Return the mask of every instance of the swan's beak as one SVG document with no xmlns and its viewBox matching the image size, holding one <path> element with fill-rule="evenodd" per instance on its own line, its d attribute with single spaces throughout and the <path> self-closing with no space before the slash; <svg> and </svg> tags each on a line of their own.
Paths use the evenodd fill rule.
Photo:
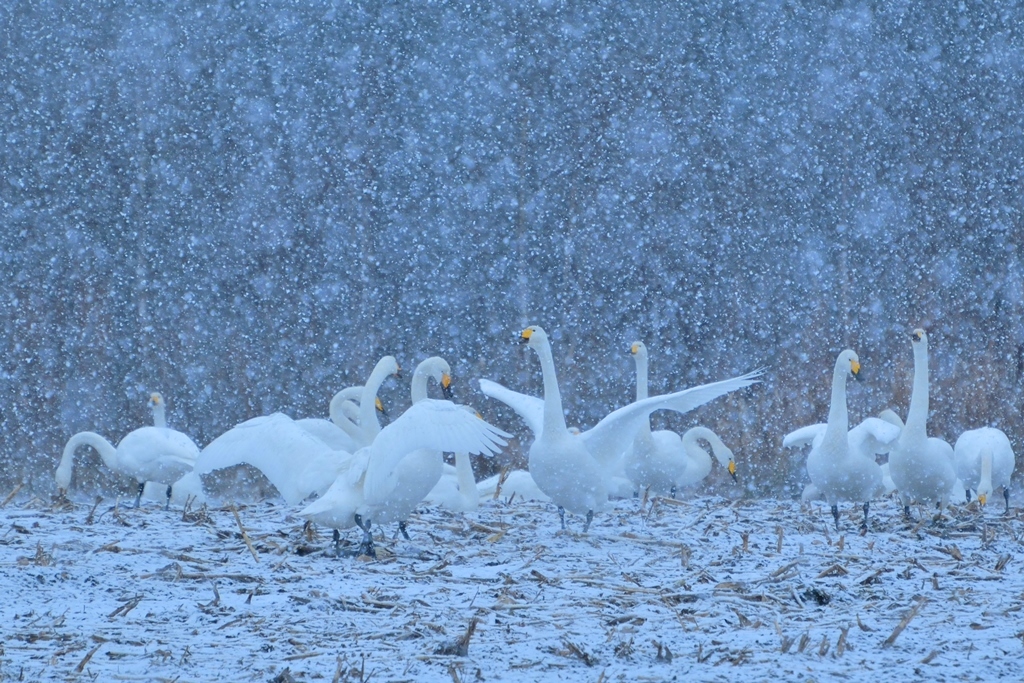
<svg viewBox="0 0 1024 683">
<path fill-rule="evenodd" d="M 977 497 L 980 505 L 982 506 L 986 505 L 987 499 L 987 494 L 979 494 Z"/>
<path fill-rule="evenodd" d="M 375 400 L 375 406 L 377 410 L 383 415 L 387 416 L 387 412 L 380 398 L 378 396 Z"/>
<path fill-rule="evenodd" d="M 162 401 L 162 396 L 158 393 L 151 393 L 150 397 L 149 402 L 151 406 L 159 406 Z"/>
<path fill-rule="evenodd" d="M 441 384 L 443 396 L 446 400 L 453 400 L 453 392 L 451 386 L 451 377 L 446 373 L 442 374 Z"/>
<path fill-rule="evenodd" d="M 636 355 L 638 353 L 639 349 L 639 344 L 637 343 L 633 343 L 630 351 L 632 355 Z"/>
<path fill-rule="evenodd" d="M 402 377 L 402 370 L 400 366 L 396 366 L 396 371 L 395 369 L 394 377 L 401 379 Z"/>
<path fill-rule="evenodd" d="M 860 380 L 860 374 L 859 374 L 861 366 L 858 360 L 851 360 L 851 372 L 856 380 Z"/>
<path fill-rule="evenodd" d="M 734 481 L 734 482 L 738 482 L 736 471 L 736 466 L 734 460 L 730 460 L 727 468 L 729 473 Z"/>
</svg>

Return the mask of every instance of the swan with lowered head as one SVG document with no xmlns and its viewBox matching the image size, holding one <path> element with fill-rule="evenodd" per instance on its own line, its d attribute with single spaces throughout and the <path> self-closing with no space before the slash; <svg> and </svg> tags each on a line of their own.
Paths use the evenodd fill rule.
<svg viewBox="0 0 1024 683">
<path fill-rule="evenodd" d="M 517 499 L 524 500 L 534 500 L 544 502 L 550 502 L 551 498 L 541 491 L 528 471 L 522 470 L 507 470 L 479 482 L 477 489 L 482 500 L 491 500 L 501 497 L 508 501 Z"/>
<path fill-rule="evenodd" d="M 311 520 L 337 530 L 357 526 L 363 530 L 361 553 L 374 556 L 373 541 L 370 530 L 373 523 L 403 522 L 420 499 L 409 503 L 413 496 L 399 488 L 400 470 L 407 455 L 420 449 L 440 452 L 495 453 L 506 443 L 507 434 L 489 424 L 471 412 L 449 401 L 425 398 L 418 401 L 379 433 L 370 445 L 359 450 L 324 495 L 301 510 L 299 514 Z"/>
<path fill-rule="evenodd" d="M 575 436 L 566 427 L 549 338 L 540 326 L 529 326 L 521 334 L 521 342 L 534 349 L 540 359 L 544 388 L 543 411 L 540 430 L 531 446 L 529 454 L 529 471 L 538 486 L 558 507 L 564 528 L 564 511 L 586 515 L 584 529 L 586 533 L 595 512 L 603 509 L 608 499 L 612 476 L 620 459 L 652 412 L 662 409 L 686 412 L 728 392 L 748 386 L 756 381 L 757 373 L 635 402 L 610 413 L 594 427 Z M 493 383 L 486 385 L 481 381 L 481 388 L 486 394 Z"/>
<path fill-rule="evenodd" d="M 1015 466 L 1015 458 L 1010 441 L 1004 432 L 996 428 L 985 427 L 963 432 L 954 444 L 954 457 L 958 478 L 963 482 L 968 500 L 973 489 L 980 503 L 985 506 L 988 497 L 995 489 L 1002 487 L 1006 510 L 1009 511 L 1009 491 L 1010 479 Z"/>
<path fill-rule="evenodd" d="M 63 492 L 67 491 L 71 482 L 75 452 L 81 446 L 90 446 L 96 450 L 108 468 L 120 474 L 135 478 L 139 485 L 135 506 L 139 506 L 146 482 L 150 481 L 167 485 L 167 507 L 171 499 L 173 483 L 192 468 L 199 454 L 199 448 L 187 435 L 166 426 L 165 407 L 162 395 L 155 392 L 150 395 L 149 405 L 153 412 L 154 426 L 142 427 L 131 432 L 123 438 L 116 448 L 100 435 L 92 432 L 80 432 L 71 437 L 65 447 L 55 475 L 58 488 Z"/>
<path fill-rule="evenodd" d="M 923 329 L 915 329 L 911 336 L 914 359 L 913 387 L 906 422 L 889 456 L 890 473 L 903 502 L 905 515 L 910 516 L 910 502 L 915 501 L 922 503 L 936 502 L 941 509 L 948 503 L 957 478 L 954 464 L 953 449 L 942 439 L 927 436 L 926 427 L 929 405 L 928 354 L 928 337 Z"/>
<path fill-rule="evenodd" d="M 677 489 L 697 484 L 710 473 L 712 464 L 711 457 L 699 444 L 700 439 L 706 441 L 719 461 L 736 480 L 736 469 L 732 452 L 713 431 L 704 427 L 694 427 L 687 431 L 682 438 L 676 433 L 669 430 L 652 431 L 648 419 L 641 426 L 630 448 L 625 454 L 622 466 L 625 477 L 631 481 L 635 490 L 650 490 L 655 493 L 667 493 L 674 497 Z M 637 374 L 636 401 L 648 399 L 648 353 L 645 345 L 638 340 L 631 345 L 630 351 L 636 363 Z"/>
<path fill-rule="evenodd" d="M 217 470 L 244 464 L 255 467 L 267 478 L 287 503 L 295 505 L 311 495 L 324 493 L 343 470 L 353 453 L 334 448 L 330 442 L 319 437 L 305 425 L 281 413 L 274 413 L 242 422 L 215 439 L 202 451 L 193 470 L 174 485 L 201 500 L 205 498 L 202 488 L 201 476 Z M 364 387 L 358 388 L 366 405 L 360 404 L 360 423 L 355 433 L 359 443 L 367 443 L 380 428 L 376 416 L 377 404 L 376 394 L 383 383 L 399 367 L 393 357 L 387 356 L 378 362 Z M 352 390 L 343 390 L 340 394 L 351 395 Z"/>
</svg>

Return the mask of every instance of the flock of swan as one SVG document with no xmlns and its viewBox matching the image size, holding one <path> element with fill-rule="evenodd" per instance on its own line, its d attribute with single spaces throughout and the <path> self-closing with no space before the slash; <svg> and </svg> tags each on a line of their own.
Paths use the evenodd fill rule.
<svg viewBox="0 0 1024 683">
<path fill-rule="evenodd" d="M 395 522 L 407 539 L 405 520 L 424 501 L 462 511 L 474 510 L 482 499 L 503 496 L 554 502 L 565 529 L 565 511 L 585 517 L 583 532 L 612 497 L 648 492 L 671 495 L 706 478 L 712 467 L 711 455 L 699 444 L 706 441 L 717 460 L 736 478 L 734 454 L 712 430 L 696 426 L 681 436 L 669 430 L 651 431 L 650 414 L 661 409 L 683 413 L 758 382 L 762 371 L 658 396 L 648 396 L 648 354 L 641 341 L 630 346 L 637 370 L 636 401 L 614 411 L 585 432 L 567 426 L 549 338 L 540 326 L 523 329 L 519 339 L 538 354 L 543 377 L 543 398 L 523 394 L 486 379 L 479 380 L 481 392 L 512 407 L 533 434 L 527 470 L 506 471 L 477 483 L 469 455 L 496 455 L 512 435 L 486 422 L 473 408 L 452 402 L 450 365 L 439 356 L 419 363 L 411 380 L 411 407 L 381 428 L 379 390 L 389 378 L 400 376 L 400 367 L 392 355 L 380 359 L 364 385 L 341 390 L 330 402 L 329 419 L 295 419 L 280 413 L 253 418 L 226 431 L 201 451 L 187 435 L 167 427 L 163 397 L 156 392 L 149 397 L 155 423 L 129 433 L 116 447 L 94 432 L 81 432 L 69 438 L 55 474 L 61 494 L 69 489 L 76 449 L 91 445 L 109 469 L 138 481 L 137 507 L 148 481 L 166 486 L 167 506 L 172 498 L 205 500 L 202 475 L 244 463 L 260 470 L 289 505 L 302 505 L 299 515 L 333 529 L 336 551 L 342 529 L 358 527 L 363 533 L 359 554 L 375 555 L 371 525 Z M 915 366 L 913 392 L 906 423 L 890 410 L 849 429 L 846 393 L 847 377 L 857 377 L 861 365 L 854 350 L 843 351 L 836 360 L 828 422 L 798 429 L 784 438 L 784 447 L 812 446 L 807 458 L 808 485 L 803 498 L 825 498 L 839 527 L 838 502 L 863 503 L 865 529 L 871 499 L 897 490 L 908 515 L 911 502 L 939 504 L 974 494 L 983 505 L 994 490 L 1002 487 L 1007 507 L 1014 457 L 1008 438 L 996 428 L 983 428 L 964 433 L 954 447 L 925 433 L 928 404 L 927 335 L 918 329 L 913 335 Z M 443 399 L 428 397 L 430 380 L 439 386 Z M 455 466 L 445 464 L 444 453 L 454 453 Z M 875 455 L 887 453 L 888 463 L 879 466 Z"/>
</svg>

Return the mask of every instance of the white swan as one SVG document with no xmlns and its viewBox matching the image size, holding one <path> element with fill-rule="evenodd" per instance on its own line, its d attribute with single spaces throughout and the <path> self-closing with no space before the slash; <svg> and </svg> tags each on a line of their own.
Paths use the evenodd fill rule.
<svg viewBox="0 0 1024 683">
<path fill-rule="evenodd" d="M 522 470 L 509 470 L 480 481 L 477 487 L 481 500 L 492 500 L 499 497 L 510 501 L 517 499 L 522 500 L 534 500 L 544 502 L 550 502 L 551 498 L 540 489 L 528 471 Z"/>
<path fill-rule="evenodd" d="M 297 504 L 311 495 L 324 493 L 344 469 L 352 456 L 351 452 L 336 449 L 282 412 L 253 418 L 237 425 L 214 440 L 201 452 L 194 469 L 174 485 L 203 501 L 201 476 L 220 469 L 245 464 L 251 465 L 261 471 L 289 504 Z M 376 395 L 380 387 L 389 376 L 398 374 L 398 364 L 392 356 L 386 356 L 377 363 L 365 386 L 358 388 L 363 397 L 360 406 L 360 424 L 356 436 L 368 443 L 379 429 L 376 414 Z"/>
<path fill-rule="evenodd" d="M 954 459 L 958 477 L 964 484 L 968 499 L 973 488 L 981 505 L 986 505 L 987 497 L 996 489 L 1002 486 L 1006 509 L 1009 510 L 1009 491 L 1010 479 L 1015 466 L 1015 458 L 1010 441 L 1004 432 L 996 428 L 986 427 L 966 431 L 959 436 L 954 447 Z"/>
<path fill-rule="evenodd" d="M 541 429 L 529 451 L 529 470 L 538 486 L 557 506 L 564 527 L 564 510 L 585 515 L 584 533 L 588 529 L 594 513 L 602 509 L 607 502 L 612 473 L 620 459 L 652 412 L 663 409 L 687 412 L 721 395 L 756 382 L 756 373 L 675 393 L 635 402 L 610 413 L 595 426 L 577 436 L 567 430 L 548 336 L 540 326 L 530 326 L 521 333 L 521 340 L 536 351 L 541 363 L 544 385 L 543 414 Z M 481 382 L 483 393 L 488 393 L 487 385 Z"/>
<path fill-rule="evenodd" d="M 697 484 L 710 473 L 712 465 L 711 457 L 699 444 L 700 440 L 707 441 L 719 462 L 736 479 L 736 468 L 732 452 L 713 431 L 704 427 L 694 427 L 687 431 L 682 438 L 675 432 L 668 430 L 652 431 L 649 419 L 643 423 L 626 455 L 622 464 L 623 475 L 632 482 L 633 490 L 650 490 L 655 493 L 667 493 L 674 497 L 677 489 Z M 631 344 L 630 351 L 635 360 L 637 373 L 636 400 L 641 401 L 648 398 L 648 353 L 645 345 L 638 341 Z"/>
<path fill-rule="evenodd" d="M 316 418 L 303 418 L 296 420 L 296 424 L 318 438 L 333 449 L 354 452 L 364 445 L 362 441 L 363 434 L 358 425 L 359 408 L 357 402 L 362 393 L 363 386 L 352 386 L 337 392 L 330 403 L 329 411 L 330 419 Z M 376 398 L 378 410 L 382 408 Z"/>
<path fill-rule="evenodd" d="M 160 393 L 153 392 L 148 401 L 153 413 L 154 425 L 136 429 L 124 437 L 116 448 L 100 435 L 92 432 L 80 432 L 71 437 L 65 447 L 55 475 L 58 487 L 63 493 L 68 490 L 72 476 L 74 455 L 79 446 L 91 446 L 97 451 L 107 467 L 120 474 L 134 477 L 139 485 L 135 505 L 139 506 L 146 481 L 151 481 L 167 485 L 167 506 L 171 500 L 173 482 L 192 469 L 199 453 L 198 447 L 187 435 L 166 426 L 164 401 Z"/>
<path fill-rule="evenodd" d="M 465 512 L 477 509 L 481 497 L 478 491 L 474 473 L 469 455 L 465 453 L 455 453 L 455 467 L 445 464 L 441 477 L 436 484 L 424 498 L 425 502 L 460 512 Z"/>
<path fill-rule="evenodd" d="M 830 505 L 836 528 L 839 528 L 838 500 L 863 503 L 864 517 L 862 528 L 866 530 L 869 511 L 869 501 L 882 489 L 882 472 L 872 453 L 850 448 L 850 435 L 847 406 L 846 387 L 847 376 L 851 374 L 856 377 L 860 369 L 859 359 L 854 351 L 847 349 L 840 353 L 834 366 L 830 410 L 827 424 L 807 458 L 806 468 L 812 483 Z M 783 445 L 792 445 L 796 440 L 790 434 Z M 884 427 L 896 428 L 879 420 Z"/>
<path fill-rule="evenodd" d="M 375 556 L 370 528 L 373 523 L 402 522 L 420 500 L 408 504 L 410 496 L 398 488 L 397 471 L 406 455 L 419 449 L 444 452 L 494 454 L 506 443 L 504 437 L 510 436 L 461 407 L 447 400 L 421 399 L 379 433 L 370 445 L 361 449 L 349 460 L 346 468 L 322 497 L 306 506 L 299 514 L 336 530 L 358 526 L 363 530 L 362 553 Z"/>
<path fill-rule="evenodd" d="M 953 460 L 953 449 L 943 440 L 933 437 L 927 437 L 926 427 L 929 405 L 928 356 L 928 338 L 924 330 L 916 329 L 912 334 L 912 344 L 914 355 L 914 370 L 912 394 L 905 425 L 889 456 L 890 473 L 903 502 L 905 515 L 909 516 L 911 500 L 922 503 L 935 502 L 942 509 L 949 500 L 957 478 Z"/>
</svg>

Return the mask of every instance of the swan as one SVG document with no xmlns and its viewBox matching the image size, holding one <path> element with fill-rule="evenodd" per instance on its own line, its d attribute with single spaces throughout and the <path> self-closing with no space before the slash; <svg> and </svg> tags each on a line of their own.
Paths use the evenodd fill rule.
<svg viewBox="0 0 1024 683">
<path fill-rule="evenodd" d="M 713 431 L 704 427 L 695 427 L 687 431 L 682 438 L 676 433 L 669 430 L 652 431 L 648 419 L 641 426 L 630 448 L 625 455 L 622 465 L 624 476 L 631 481 L 634 489 L 647 490 L 657 493 L 668 493 L 674 498 L 677 489 L 696 484 L 710 473 L 712 464 L 711 457 L 698 443 L 702 439 L 710 445 L 715 456 L 735 480 L 736 468 L 732 452 Z M 648 398 L 648 353 L 645 345 L 638 340 L 631 345 L 630 351 L 636 363 L 637 375 L 636 400 L 641 401 Z"/>
<path fill-rule="evenodd" d="M 914 359 L 913 387 L 906 422 L 889 456 L 890 472 L 904 505 L 904 514 L 909 517 L 911 500 L 923 503 L 936 502 L 942 509 L 949 500 L 957 478 L 954 463 L 953 450 L 946 441 L 933 437 L 927 437 L 926 426 L 929 405 L 928 366 L 928 337 L 924 330 L 919 328 L 911 334 Z"/>
<path fill-rule="evenodd" d="M 963 432 L 954 444 L 954 457 L 958 478 L 964 483 L 968 500 L 972 488 L 982 506 L 986 504 L 988 495 L 998 488 L 1002 487 L 1006 510 L 1009 511 L 1009 488 L 1011 475 L 1015 466 L 1015 458 L 1010 441 L 1004 432 L 996 428 L 984 427 Z"/>
<path fill-rule="evenodd" d="M 398 473 L 407 454 L 420 449 L 441 452 L 495 454 L 505 443 L 509 435 L 451 401 L 425 398 L 418 401 L 379 433 L 370 445 L 359 450 L 324 495 L 301 510 L 299 514 L 313 521 L 334 528 L 337 549 L 338 530 L 357 526 L 364 531 L 359 553 L 375 557 L 371 528 L 373 522 L 382 523 L 404 521 L 420 499 L 410 502 L 412 497 L 398 487 Z"/>
<path fill-rule="evenodd" d="M 516 498 L 523 500 L 534 500 L 544 502 L 550 502 L 551 498 L 540 489 L 528 471 L 516 469 L 497 474 L 480 481 L 477 488 L 481 499 L 486 500 L 502 497 L 510 501 Z"/>
<path fill-rule="evenodd" d="M 324 493 L 343 470 L 353 453 L 337 449 L 285 414 L 275 413 L 242 422 L 215 439 L 202 451 L 194 468 L 175 485 L 200 500 L 204 499 L 200 477 L 213 471 L 243 464 L 251 465 L 263 473 L 287 503 L 295 505 L 312 495 Z M 359 428 L 356 433 L 364 446 L 380 428 L 376 416 L 376 394 L 386 379 L 400 371 L 393 356 L 385 356 L 376 365 L 364 387 L 358 387 L 361 394 Z"/>
<path fill-rule="evenodd" d="M 134 477 L 139 485 L 135 506 L 139 507 L 146 482 L 151 481 L 167 485 L 167 507 L 171 501 L 173 482 L 191 470 L 199 454 L 199 448 L 186 434 L 166 427 L 165 406 L 162 394 L 155 392 L 150 395 L 148 403 L 153 413 L 154 426 L 145 426 L 131 432 L 122 439 L 116 448 L 100 435 L 88 431 L 75 434 L 67 442 L 55 474 L 58 489 L 63 493 L 67 491 L 71 482 L 75 452 L 81 446 L 90 446 L 96 450 L 108 468 L 120 474 Z"/>
<path fill-rule="evenodd" d="M 612 474 L 619 459 L 633 441 L 637 433 L 654 410 L 665 409 L 686 412 L 728 392 L 748 386 L 756 381 L 757 373 L 635 402 L 610 413 L 594 427 L 575 436 L 566 427 L 549 338 L 541 326 L 529 326 L 521 334 L 519 338 L 537 353 L 541 364 L 544 388 L 543 411 L 536 437 L 529 451 L 529 471 L 538 486 L 558 507 L 563 527 L 565 510 L 575 514 L 585 514 L 584 533 L 588 530 L 594 514 L 607 504 Z M 537 427 L 537 415 L 523 416 L 528 424 Z M 481 382 L 481 388 L 486 395 L 493 384 Z"/>
<path fill-rule="evenodd" d="M 358 421 L 359 410 L 357 402 L 362 393 L 363 386 L 352 386 L 337 392 L 331 401 L 329 411 L 330 419 L 316 418 L 303 418 L 296 420 L 296 424 L 334 449 L 353 452 L 363 445 L 362 441 L 363 433 L 359 430 Z M 382 406 L 376 398 L 377 409 L 382 411 Z"/>
<path fill-rule="evenodd" d="M 440 449 L 418 448 L 407 452 L 397 461 L 393 471 L 393 482 L 389 483 L 390 491 L 380 493 L 381 498 L 387 498 L 390 505 L 397 509 L 408 510 L 398 523 L 399 529 L 405 539 L 409 540 L 405 519 L 430 492 L 441 478 L 444 466 L 443 454 Z M 428 399 L 428 379 L 434 379 L 441 388 L 445 401 L 452 397 L 450 365 L 443 359 L 435 356 L 424 360 L 417 365 L 411 381 L 411 398 L 413 406 Z M 474 414 L 473 409 L 465 408 Z"/>
<path fill-rule="evenodd" d="M 835 363 L 832 381 L 831 401 L 828 419 L 825 429 L 816 435 L 805 465 L 811 482 L 830 505 L 836 528 L 839 528 L 838 500 L 863 503 L 864 518 L 861 528 L 866 530 L 869 511 L 869 502 L 882 488 L 882 472 L 874 457 L 873 448 L 851 448 L 847 407 L 846 384 L 848 374 L 857 377 L 860 369 L 859 357 L 852 349 L 846 349 L 839 354 Z M 800 442 L 800 437 L 790 433 L 784 441 L 784 445 L 790 446 Z M 897 431 L 895 427 L 878 419 L 879 424 Z M 869 430 L 864 430 L 867 434 L 859 439 L 871 440 Z"/>
<path fill-rule="evenodd" d="M 470 458 L 467 453 L 455 453 L 455 467 L 445 464 L 441 477 L 436 484 L 424 498 L 426 502 L 460 512 L 465 512 L 477 509 L 481 496 L 478 490 Z"/>
</svg>

